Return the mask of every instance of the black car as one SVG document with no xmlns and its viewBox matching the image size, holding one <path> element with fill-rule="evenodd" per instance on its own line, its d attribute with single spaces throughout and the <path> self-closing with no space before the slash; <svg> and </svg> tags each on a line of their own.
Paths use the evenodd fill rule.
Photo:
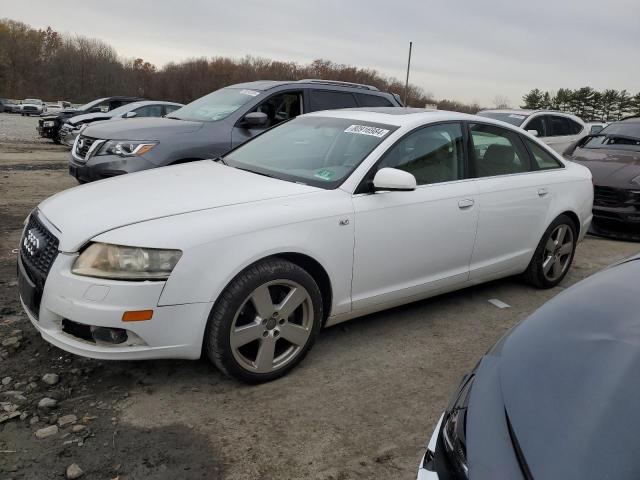
<svg viewBox="0 0 640 480">
<path fill-rule="evenodd" d="M 233 85 L 213 92 L 173 112 L 165 118 L 132 119 L 125 122 L 105 122 L 87 127 L 79 136 L 70 158 L 70 173 L 81 182 L 85 182 L 157 167 L 220 156 L 271 127 L 303 113 L 331 109 L 359 107 L 398 107 L 402 105 L 397 96 L 383 92 L 372 86 L 342 82 L 319 80 L 302 80 L 298 81 L 259 81 Z"/>
<path fill-rule="evenodd" d="M 640 275 L 640 255 L 595 274 L 556 296 L 508 333 L 481 359 L 473 371 L 464 378 L 441 419 L 432 437 L 418 473 L 418 480 L 436 479 L 511 480 L 547 479 L 578 480 L 600 479 L 635 480 L 640 479 L 640 383 L 636 379 L 640 366 L 640 299 L 638 295 L 638 279 Z"/>
<path fill-rule="evenodd" d="M 67 108 L 54 115 L 46 116 L 41 117 L 38 122 L 37 130 L 40 136 L 45 138 L 49 138 L 55 143 L 61 143 L 60 133 L 60 129 L 64 123 L 65 119 L 78 115 L 97 112 L 106 112 L 132 102 L 144 100 L 144 98 L 123 96 L 112 96 L 114 97 L 99 98 L 77 108 Z"/>
<path fill-rule="evenodd" d="M 633 240 L 640 240 L 640 116 L 632 116 L 611 124 L 596 134 L 587 136 L 565 152 L 566 157 L 589 168 L 593 176 L 594 192 L 593 220 L 591 226 L 591 233 L 617 238 Z"/>
</svg>

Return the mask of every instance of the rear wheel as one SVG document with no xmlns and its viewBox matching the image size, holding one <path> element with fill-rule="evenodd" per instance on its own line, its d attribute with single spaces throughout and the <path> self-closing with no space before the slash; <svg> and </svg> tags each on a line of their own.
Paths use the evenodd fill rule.
<svg viewBox="0 0 640 480">
<path fill-rule="evenodd" d="M 563 214 L 558 217 L 548 228 L 542 238 L 524 275 L 527 281 L 538 288 L 551 288 L 560 283 L 568 271 L 573 259 L 577 242 L 577 234 L 576 227 L 572 219 Z"/>
<path fill-rule="evenodd" d="M 315 281 L 305 270 L 290 262 L 279 259 L 271 259 L 252 266 L 237 276 L 220 296 L 210 316 L 205 337 L 205 351 L 212 362 L 224 373 L 249 383 L 266 382 L 283 376 L 303 359 L 313 344 L 321 326 L 323 313 L 321 293 Z"/>
</svg>

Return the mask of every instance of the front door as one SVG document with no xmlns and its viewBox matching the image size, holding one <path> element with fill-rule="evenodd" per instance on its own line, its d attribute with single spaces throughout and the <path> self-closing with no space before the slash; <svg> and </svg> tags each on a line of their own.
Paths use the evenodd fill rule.
<svg viewBox="0 0 640 480">
<path fill-rule="evenodd" d="M 242 119 L 237 122 L 232 131 L 232 147 L 234 148 L 261 133 L 266 129 L 297 116 L 303 113 L 303 95 L 302 91 L 287 91 L 274 94 L 246 113 L 257 112 L 261 112 L 266 114 L 268 118 L 267 125 L 260 127 L 251 127 L 244 123 Z"/>
<path fill-rule="evenodd" d="M 474 180 L 465 179 L 465 159 L 462 126 L 458 123 L 445 123 L 420 128 L 401 139 L 385 155 L 374 169 L 389 167 L 404 170 L 415 175 L 418 186 L 415 190 L 406 192 L 392 191 L 358 194 L 354 196 L 355 240 L 352 297 L 354 310 L 397 303 L 463 284 L 468 278 L 469 264 L 475 238 L 478 213 L 475 203 L 476 187 Z"/>
</svg>

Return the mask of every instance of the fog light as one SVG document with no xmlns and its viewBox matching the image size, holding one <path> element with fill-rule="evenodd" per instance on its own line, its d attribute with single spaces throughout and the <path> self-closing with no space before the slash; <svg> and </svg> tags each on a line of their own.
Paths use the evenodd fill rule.
<svg viewBox="0 0 640 480">
<path fill-rule="evenodd" d="M 93 339 L 97 342 L 101 342 L 115 344 L 119 344 L 124 343 L 127 339 L 127 332 L 125 329 L 102 327 L 95 327 L 91 326 L 91 332 Z"/>
</svg>

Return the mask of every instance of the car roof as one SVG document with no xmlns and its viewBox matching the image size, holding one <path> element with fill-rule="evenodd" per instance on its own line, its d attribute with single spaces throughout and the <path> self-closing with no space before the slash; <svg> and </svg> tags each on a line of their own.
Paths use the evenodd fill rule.
<svg viewBox="0 0 640 480">
<path fill-rule="evenodd" d="M 484 109 L 479 112 L 488 113 L 502 113 L 509 114 L 530 115 L 538 113 L 548 113 L 564 115 L 574 117 L 575 115 L 571 113 L 557 110 L 547 109 L 488 109 Z"/>
<path fill-rule="evenodd" d="M 401 127 L 411 127 L 415 125 L 445 121 L 480 121 L 484 123 L 490 123 L 505 127 L 504 122 L 497 121 L 486 117 L 450 111 L 400 107 L 361 107 L 359 108 L 353 108 L 334 110 L 327 110 L 305 114 L 304 117 L 326 117 L 350 119 L 356 121 L 363 121 Z"/>
</svg>

